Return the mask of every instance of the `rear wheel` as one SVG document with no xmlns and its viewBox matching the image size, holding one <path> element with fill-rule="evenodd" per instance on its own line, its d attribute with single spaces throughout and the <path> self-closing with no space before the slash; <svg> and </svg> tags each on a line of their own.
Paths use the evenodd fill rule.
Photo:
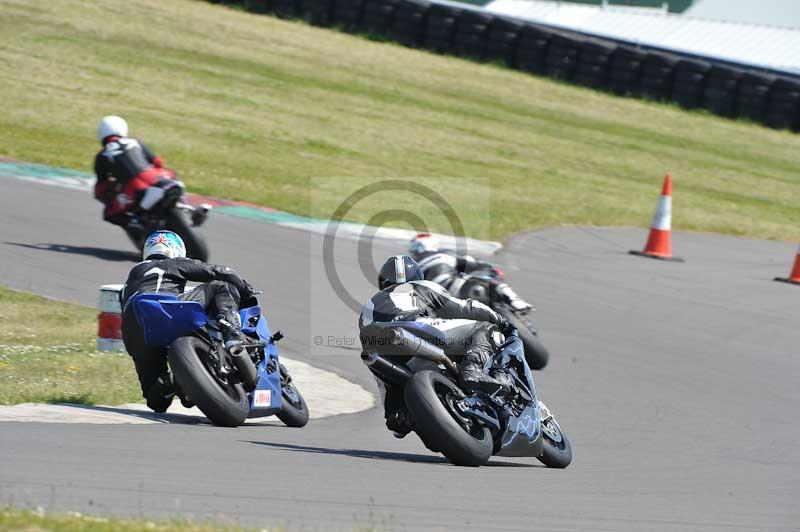
<svg viewBox="0 0 800 532">
<path fill-rule="evenodd" d="M 140 230 L 136 230 L 125 228 L 125 232 L 128 237 L 140 255 L 142 252 L 145 240 L 148 235 L 147 231 Z"/>
<path fill-rule="evenodd" d="M 190 397 L 214 425 L 232 427 L 242 425 L 249 413 L 249 400 L 241 383 L 231 381 L 230 377 L 224 378 L 218 376 L 214 368 L 209 367 L 209 345 L 197 337 L 187 336 L 176 339 L 170 346 L 168 354 L 169 364 L 183 392 Z"/>
<path fill-rule="evenodd" d="M 309 417 L 309 413 L 308 408 L 304 399 L 292 381 L 285 367 L 281 364 L 281 385 L 282 405 L 277 417 L 285 424 L 290 427 L 303 427 L 308 423 Z"/>
<path fill-rule="evenodd" d="M 462 416 L 456 408 L 456 403 L 465 396 L 454 382 L 442 374 L 432 371 L 420 371 L 407 383 L 404 394 L 406 405 L 415 420 L 415 430 L 428 448 L 439 449 L 446 458 L 456 465 L 467 466 L 479 466 L 487 463 L 493 452 L 493 440 L 489 429 L 479 424 L 473 419 Z"/>
<path fill-rule="evenodd" d="M 207 263 L 209 256 L 209 252 L 208 247 L 203 237 L 191 227 L 186 214 L 180 208 L 171 208 L 167 216 L 166 223 L 166 228 L 178 234 L 183 240 L 186 246 L 187 257 L 197 259 Z"/>
</svg>

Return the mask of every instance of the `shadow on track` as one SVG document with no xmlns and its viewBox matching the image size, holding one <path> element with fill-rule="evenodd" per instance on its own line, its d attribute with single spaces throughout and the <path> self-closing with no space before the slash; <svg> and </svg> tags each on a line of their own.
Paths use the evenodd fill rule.
<svg viewBox="0 0 800 532">
<path fill-rule="evenodd" d="M 64 402 L 53 402 L 53 404 L 64 407 L 70 407 L 94 412 L 116 414 L 146 419 L 156 422 L 162 423 L 193 424 L 211 424 L 203 417 L 194 415 L 174 413 L 166 413 L 160 414 L 150 411 L 131 408 L 85 404 Z"/>
<path fill-rule="evenodd" d="M 14 242 L 4 242 L 5 244 L 39 250 L 50 251 L 73 254 L 93 256 L 108 261 L 123 262 L 127 261 L 138 262 L 141 256 L 138 253 L 125 251 L 91 247 L 49 243 L 30 244 Z"/>
<path fill-rule="evenodd" d="M 336 449 L 321 447 L 306 446 L 260 441 L 245 440 L 246 443 L 266 446 L 280 450 L 284 450 L 296 452 L 305 452 L 317 454 L 327 454 L 347 456 L 358 458 L 432 464 L 451 465 L 449 461 L 443 457 L 438 456 L 380 451 L 372 451 L 356 449 Z M 483 467 L 544 467 L 544 465 L 513 462 L 491 461 Z"/>
</svg>

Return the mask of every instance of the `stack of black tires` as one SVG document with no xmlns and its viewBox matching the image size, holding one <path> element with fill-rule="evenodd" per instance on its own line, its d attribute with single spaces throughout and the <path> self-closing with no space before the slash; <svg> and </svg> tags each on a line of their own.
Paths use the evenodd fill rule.
<svg viewBox="0 0 800 532">
<path fill-rule="evenodd" d="M 597 38 L 495 15 L 479 8 L 425 0 L 210 0 L 216 3 L 241 5 L 253 12 L 275 14 L 283 18 L 303 18 L 318 26 L 331 26 L 380 38 L 387 38 L 411 47 L 422 47 L 437 53 L 455 54 L 467 58 L 498 63 L 517 69 L 625 96 L 642 97 L 659 101 L 672 101 L 688 109 L 699 108 L 724 117 L 741 118 L 766 124 L 774 128 L 800 130 L 800 75 L 778 74 L 712 59 L 640 47 L 610 39 Z"/>
</svg>

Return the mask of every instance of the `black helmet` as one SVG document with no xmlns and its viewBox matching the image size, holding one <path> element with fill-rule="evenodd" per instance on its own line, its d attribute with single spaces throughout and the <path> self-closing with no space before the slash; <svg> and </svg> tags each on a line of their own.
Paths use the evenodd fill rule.
<svg viewBox="0 0 800 532">
<path fill-rule="evenodd" d="M 378 285 L 381 290 L 394 285 L 412 281 L 423 280 L 424 276 L 419 266 L 415 260 L 408 256 L 398 255 L 389 258 L 380 269 L 378 280 Z"/>
</svg>

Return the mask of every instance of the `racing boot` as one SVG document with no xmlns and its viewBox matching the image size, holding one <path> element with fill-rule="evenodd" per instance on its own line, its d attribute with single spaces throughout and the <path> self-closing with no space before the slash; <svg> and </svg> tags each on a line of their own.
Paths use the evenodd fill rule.
<svg viewBox="0 0 800 532">
<path fill-rule="evenodd" d="M 233 355 L 238 355 L 243 348 L 243 339 L 241 331 L 241 323 L 238 313 L 234 311 L 230 311 L 218 315 L 217 320 L 223 336 L 225 349 Z"/>
<path fill-rule="evenodd" d="M 193 226 L 199 226 L 203 224 L 206 220 L 212 205 L 204 203 L 199 206 L 194 208 L 196 209 L 191 213 L 191 218 Z"/>
<path fill-rule="evenodd" d="M 173 386 L 174 384 L 175 393 L 178 397 L 183 407 L 188 409 L 197 405 L 194 402 L 182 389 L 177 381 L 174 381 Z"/>
<path fill-rule="evenodd" d="M 155 382 L 150 387 L 147 392 L 146 397 L 147 406 L 156 413 L 165 413 L 171 404 L 175 394 L 175 390 L 170 374 L 165 372 L 157 378 Z"/>
<path fill-rule="evenodd" d="M 467 352 L 459 369 L 459 380 L 461 385 L 468 390 L 480 390 L 493 393 L 500 389 L 508 388 L 513 385 L 513 379 L 506 371 L 501 369 L 493 370 L 491 377 L 486 371 L 486 366 L 491 356 L 487 350 L 479 349 L 472 349 Z"/>
<path fill-rule="evenodd" d="M 391 413 L 387 413 L 386 420 L 386 426 L 396 438 L 401 439 L 413 430 L 414 426 L 413 419 L 410 414 L 404 407 Z"/>
<path fill-rule="evenodd" d="M 521 313 L 525 313 L 533 309 L 531 305 L 525 301 L 506 283 L 501 283 L 495 288 L 498 295 L 516 311 Z"/>
</svg>

